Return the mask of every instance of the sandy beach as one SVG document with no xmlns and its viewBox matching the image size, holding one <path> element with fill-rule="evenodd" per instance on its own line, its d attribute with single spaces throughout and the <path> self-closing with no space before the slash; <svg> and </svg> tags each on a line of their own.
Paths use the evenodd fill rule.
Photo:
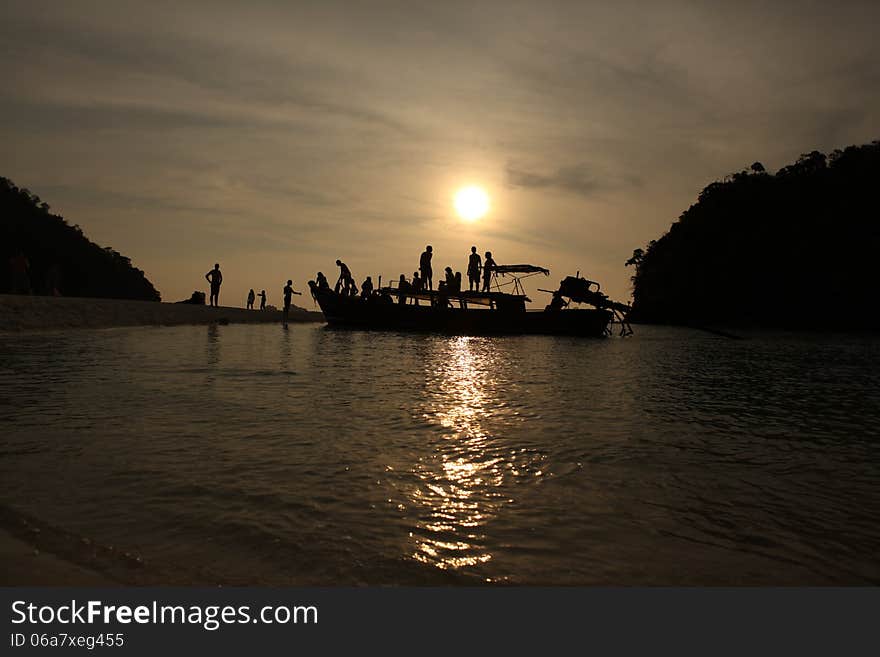
<svg viewBox="0 0 880 657">
<path fill-rule="evenodd" d="M 200 569 L 183 569 L 171 564 L 157 564 L 125 546 L 104 545 L 90 538 L 61 529 L 0 503 L 0 586 L 83 586 L 218 585 L 243 583 Z"/>
<path fill-rule="evenodd" d="M 10 295 L 0 295 L 0 332 L 11 332 L 52 329 L 93 328 L 150 325 L 160 326 L 167 325 L 224 323 L 280 323 L 282 313 L 278 310 L 251 310 L 229 307 L 216 307 L 171 303 L 111 299 Z M 319 312 L 311 311 L 294 306 L 291 310 L 289 322 L 323 322 L 323 315 Z"/>
</svg>

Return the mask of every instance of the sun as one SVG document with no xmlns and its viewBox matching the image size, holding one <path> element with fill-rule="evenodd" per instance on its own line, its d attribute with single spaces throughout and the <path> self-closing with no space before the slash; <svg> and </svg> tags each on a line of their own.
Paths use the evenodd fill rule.
<svg viewBox="0 0 880 657">
<path fill-rule="evenodd" d="M 454 200 L 455 209 L 460 217 L 466 221 L 474 221 L 482 217 L 488 212 L 490 204 L 488 194 L 481 188 L 474 186 L 469 186 L 461 189 L 456 192 Z"/>
</svg>

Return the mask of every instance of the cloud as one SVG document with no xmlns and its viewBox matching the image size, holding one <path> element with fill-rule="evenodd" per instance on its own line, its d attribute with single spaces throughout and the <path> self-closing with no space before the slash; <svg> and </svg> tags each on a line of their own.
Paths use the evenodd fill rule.
<svg viewBox="0 0 880 657">
<path fill-rule="evenodd" d="M 639 186 L 643 183 L 639 177 L 630 175 L 614 178 L 597 174 L 586 164 L 559 167 L 552 173 L 547 174 L 537 173 L 520 168 L 508 163 L 505 172 L 507 185 L 512 188 L 541 189 L 554 189 L 573 194 L 586 198 L 592 198 L 602 192 L 628 187 Z"/>
<path fill-rule="evenodd" d="M 363 86 L 363 76 L 351 67 L 301 51 L 276 52 L 252 43 L 244 45 L 194 34 L 183 35 L 167 31 L 146 32 L 101 30 L 90 25 L 76 29 L 42 17 L 14 18 L 0 29 L 0 71 L 7 77 L 3 95 L 19 102 L 69 109 L 75 117 L 102 125 L 108 123 L 99 112 L 111 112 L 133 121 L 154 121 L 180 127 L 259 125 L 299 127 L 308 124 L 315 128 L 344 132 L 354 127 L 407 135 L 411 129 L 372 93 L 352 93 Z M 76 115 L 91 114 L 84 119 Z"/>
<path fill-rule="evenodd" d="M 184 269 L 166 264 L 169 243 L 193 260 L 233 259 L 237 253 L 271 252 L 268 258 L 249 258 L 252 280 L 272 280 L 283 262 L 285 277 L 301 278 L 325 257 L 361 258 L 361 270 L 393 271 L 431 240 L 456 253 L 461 239 L 558 268 L 608 273 L 603 285 L 615 296 L 624 296 L 632 273 L 619 265 L 635 248 L 660 235 L 705 185 L 758 159 L 772 170 L 815 148 L 824 151 L 877 138 L 873 117 L 880 111 L 880 41 L 874 37 L 880 6 L 876 3 L 806 3 L 795 13 L 783 3 L 601 2 L 597 0 L 532 2 L 300 2 L 208 0 L 84 0 L 74 3 L 8 0 L 0 30 L 0 173 L 35 191 L 96 239 L 138 257 L 140 265 L 173 287 L 162 291 L 171 298 L 189 296 L 191 284 L 175 280 Z M 486 186 L 493 193 L 494 220 L 465 227 L 454 224 L 448 198 L 464 180 Z"/>
</svg>

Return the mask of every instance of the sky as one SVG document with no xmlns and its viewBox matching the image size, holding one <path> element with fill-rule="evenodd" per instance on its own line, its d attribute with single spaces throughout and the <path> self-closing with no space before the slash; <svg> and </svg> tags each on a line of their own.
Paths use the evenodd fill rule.
<svg viewBox="0 0 880 657">
<path fill-rule="evenodd" d="M 623 265 L 633 250 L 662 235 L 707 184 L 759 161 L 772 172 L 814 149 L 823 152 L 880 138 L 880 2 L 519 2 L 512 0 L 478 2 L 190 1 L 53 2 L 0 0 L 0 174 L 37 194 L 92 240 L 121 252 L 143 270 L 168 302 L 208 288 L 203 275 L 217 262 L 224 274 L 221 304 L 243 306 L 248 289 L 266 289 L 269 303 L 278 304 L 287 278 L 301 291 L 320 269 L 334 282 L 338 257 L 349 265 L 356 279 L 411 275 L 426 244 L 433 245 L 435 273 L 447 265 L 465 272 L 470 246 L 492 251 L 500 264 L 529 263 L 550 268 L 550 276 L 527 287 L 538 305 L 550 296 L 535 292 L 579 271 L 616 299 L 629 299 L 631 271 Z M 462 222 L 452 206 L 455 191 L 476 184 L 490 195 L 491 211 L 475 223 Z"/>
</svg>

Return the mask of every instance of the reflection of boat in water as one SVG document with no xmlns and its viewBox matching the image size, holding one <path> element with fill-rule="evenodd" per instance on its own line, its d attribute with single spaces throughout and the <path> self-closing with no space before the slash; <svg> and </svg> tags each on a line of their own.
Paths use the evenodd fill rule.
<svg viewBox="0 0 880 657">
<path fill-rule="evenodd" d="M 443 284 L 439 290 L 415 290 L 398 287 L 381 287 L 366 298 L 320 287 L 311 280 L 309 284 L 313 295 L 331 326 L 368 329 L 439 332 L 456 335 L 540 334 L 597 337 L 610 334 L 609 325 L 614 318 L 622 324 L 622 335 L 631 332 L 626 321 L 628 306 L 612 301 L 600 291 L 598 284 L 578 276 L 565 278 L 553 295 L 553 299 L 544 310 L 526 310 L 526 302 L 531 301 L 526 295 L 520 281 L 525 277 L 537 274 L 549 275 L 549 270 L 531 265 L 499 265 L 494 268 L 495 290 L 487 292 L 450 290 Z M 498 277 L 510 276 L 513 292 L 501 292 Z"/>
</svg>

